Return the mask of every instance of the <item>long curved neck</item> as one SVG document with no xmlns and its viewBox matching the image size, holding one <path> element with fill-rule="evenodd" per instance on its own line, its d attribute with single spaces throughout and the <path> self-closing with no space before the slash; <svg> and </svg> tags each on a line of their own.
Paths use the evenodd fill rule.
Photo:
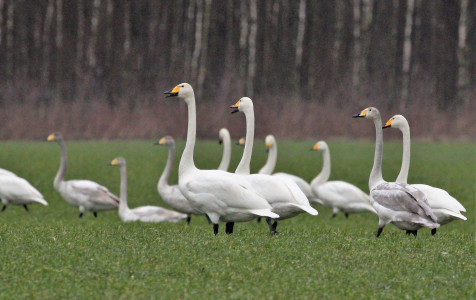
<svg viewBox="0 0 476 300">
<path fill-rule="evenodd" d="M 330 176 L 331 170 L 331 164 L 330 153 L 329 149 L 325 148 L 323 152 L 323 166 L 321 172 L 312 180 L 311 184 L 321 184 L 327 182 Z"/>
<path fill-rule="evenodd" d="M 175 157 L 175 144 L 170 144 L 168 150 L 168 157 L 167 162 L 158 182 L 158 187 L 159 189 L 164 188 L 168 186 L 168 182 L 171 172 L 173 164 Z"/>
<path fill-rule="evenodd" d="M 188 109 L 188 126 L 186 143 L 185 148 L 182 155 L 179 166 L 179 178 L 189 170 L 196 169 L 193 158 L 195 142 L 196 142 L 196 113 L 195 100 L 193 94 L 186 101 Z"/>
<path fill-rule="evenodd" d="M 59 140 L 59 144 L 61 151 L 61 156 L 60 165 L 57 173 L 54 180 L 54 188 L 58 190 L 60 185 L 64 180 L 65 175 L 67 166 L 67 156 L 65 144 L 64 140 Z"/>
<path fill-rule="evenodd" d="M 382 167 L 383 145 L 383 140 L 382 123 L 381 118 L 376 119 L 378 120 L 374 120 L 376 131 L 376 140 L 375 147 L 374 162 L 372 170 L 369 179 L 369 188 L 370 190 L 378 184 L 383 181 L 382 172 Z"/>
<path fill-rule="evenodd" d="M 266 162 L 264 166 L 260 169 L 258 173 L 260 174 L 264 174 L 271 175 L 274 171 L 276 165 L 277 157 L 277 145 L 275 142 L 269 149 L 268 157 Z"/>
<path fill-rule="evenodd" d="M 396 182 L 403 183 L 407 183 L 410 164 L 410 152 L 411 144 L 410 133 L 410 129 L 408 123 L 406 123 L 405 126 L 399 128 L 402 133 L 403 137 L 403 145 L 402 164 L 400 172 L 396 180 Z"/>
<path fill-rule="evenodd" d="M 231 143 L 230 136 L 226 134 L 225 135 L 223 138 L 223 148 L 224 146 L 223 152 L 222 159 L 218 169 L 219 170 L 227 171 L 230 163 L 231 155 Z"/>
<path fill-rule="evenodd" d="M 127 176 L 126 165 L 122 165 L 120 168 L 121 183 L 120 188 L 120 200 L 119 211 L 122 212 L 129 210 L 127 203 Z"/>
<path fill-rule="evenodd" d="M 245 111 L 244 112 L 246 120 L 246 132 L 245 145 L 242 158 L 235 172 L 236 174 L 240 174 L 249 175 L 250 173 L 250 163 L 251 159 L 254 140 L 254 132 L 255 126 L 254 115 L 254 111 L 252 108 Z"/>
</svg>

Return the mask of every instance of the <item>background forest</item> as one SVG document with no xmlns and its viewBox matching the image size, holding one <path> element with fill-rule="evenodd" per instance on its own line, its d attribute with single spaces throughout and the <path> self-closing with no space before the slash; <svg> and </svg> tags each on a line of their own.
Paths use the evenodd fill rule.
<svg viewBox="0 0 476 300">
<path fill-rule="evenodd" d="M 167 134 L 185 137 L 186 108 L 163 98 L 162 92 L 183 81 L 194 85 L 198 106 L 198 133 L 200 138 L 215 138 L 220 127 L 228 127 L 235 138 L 243 134 L 243 118 L 230 116 L 228 107 L 245 95 L 254 98 L 258 138 L 272 132 L 281 138 L 326 138 L 330 136 L 364 137 L 349 117 L 369 105 L 379 107 L 385 120 L 398 112 L 408 117 L 414 136 L 429 138 L 474 138 L 476 85 L 476 0 L 347 0 L 325 1 L 300 0 L 234 1 L 208 0 L 73 0 L 0 0 L 0 139 L 37 139 L 54 130 L 60 130 L 70 138 L 155 138 Z"/>
</svg>

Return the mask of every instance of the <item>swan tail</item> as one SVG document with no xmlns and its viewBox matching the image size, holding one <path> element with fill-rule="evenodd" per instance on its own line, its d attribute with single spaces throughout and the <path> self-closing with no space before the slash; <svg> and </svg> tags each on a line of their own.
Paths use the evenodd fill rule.
<svg viewBox="0 0 476 300">
<path fill-rule="evenodd" d="M 439 212 L 442 213 L 453 216 L 453 217 L 458 218 L 462 220 L 465 220 L 466 222 L 467 218 L 465 216 L 460 213 L 455 212 L 450 210 L 444 209 L 439 209 Z"/>
<path fill-rule="evenodd" d="M 315 209 L 313 207 L 299 204 L 292 203 L 291 205 L 292 205 L 299 208 L 308 213 L 312 215 L 318 215 L 318 211 Z"/>
<path fill-rule="evenodd" d="M 31 200 L 35 201 L 33 202 L 39 203 L 43 205 L 48 206 L 48 202 L 45 200 L 40 198 L 36 198 Z"/>
<path fill-rule="evenodd" d="M 250 212 L 256 215 L 265 217 L 269 217 L 274 219 L 279 218 L 279 215 L 275 213 L 268 209 L 252 209 L 254 210 L 250 210 Z"/>
</svg>

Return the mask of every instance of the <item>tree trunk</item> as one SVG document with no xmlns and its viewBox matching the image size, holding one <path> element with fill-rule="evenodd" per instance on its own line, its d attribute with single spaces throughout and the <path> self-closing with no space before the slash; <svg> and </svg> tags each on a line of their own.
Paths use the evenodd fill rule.
<svg viewBox="0 0 476 300">
<path fill-rule="evenodd" d="M 333 48 L 332 55 L 333 81 L 338 80 L 340 72 L 340 56 L 342 44 L 343 33 L 343 29 L 344 11 L 345 7 L 341 0 L 335 0 L 335 14 L 334 35 Z"/>
<path fill-rule="evenodd" d="M 457 56 L 458 64 L 457 87 L 457 96 L 459 103 L 468 104 L 470 100 L 468 91 L 469 87 L 469 61 L 467 55 L 468 51 L 468 47 L 466 42 L 467 36 L 467 20 L 468 0 L 461 0 L 460 5 L 460 16 L 458 26 L 458 45 Z"/>
<path fill-rule="evenodd" d="M 82 67 L 84 52 L 84 37 L 85 33 L 84 12 L 84 0 L 78 0 L 77 13 L 78 24 L 77 27 L 77 32 L 76 55 L 76 62 L 75 66 L 76 78 L 79 79 L 82 75 Z"/>
<path fill-rule="evenodd" d="M 362 46 L 361 53 L 360 74 L 360 81 L 367 80 L 368 78 L 368 70 L 367 61 L 369 54 L 369 49 L 371 40 L 370 31 L 370 26 L 372 22 L 373 18 L 373 10 L 374 0 L 363 0 L 362 22 L 361 26 L 362 30 L 361 34 L 362 38 L 361 48 Z"/>
<path fill-rule="evenodd" d="M 241 80 L 240 79 L 241 86 L 240 93 L 242 94 L 246 92 L 246 88 L 247 74 L 246 70 L 247 62 L 246 48 L 247 44 L 249 28 L 248 19 L 248 12 L 246 2 L 248 2 L 244 0 L 240 2 L 240 36 L 239 40 L 240 52 L 240 63 L 239 61 L 240 68 L 240 72 L 239 72 Z M 243 81 L 245 81 L 245 87 L 243 87 Z"/>
<path fill-rule="evenodd" d="M 184 68 L 185 78 L 188 82 L 192 78 L 193 78 L 192 74 L 191 61 L 193 50 L 193 44 L 191 43 L 193 35 L 193 25 L 195 13 L 195 0 L 190 0 L 188 5 L 185 24 L 185 28 L 184 39 L 185 47 Z"/>
<path fill-rule="evenodd" d="M 197 82 L 198 76 L 199 60 L 202 47 L 201 43 L 202 41 L 202 37 L 203 15 L 203 5 L 202 0 L 197 0 L 197 8 L 195 28 L 195 39 L 194 50 L 192 55 L 191 68 L 191 78 L 193 83 Z"/>
<path fill-rule="evenodd" d="M 361 53 L 361 31 L 360 0 L 353 0 L 353 44 L 354 42 L 353 49 L 353 53 L 352 60 L 353 58 L 352 79 L 352 90 L 357 92 L 360 82 L 360 69 L 362 56 Z"/>
<path fill-rule="evenodd" d="M 295 81 L 295 87 L 298 91 L 301 84 L 300 70 L 302 62 L 303 50 L 303 45 L 305 29 L 306 19 L 306 0 L 300 0 L 298 18 L 298 29 L 296 41 L 295 64 L 295 72 L 296 76 Z"/>
<path fill-rule="evenodd" d="M 409 99 L 410 71 L 411 60 L 412 54 L 412 43 L 411 36 L 412 38 L 413 20 L 413 14 L 414 10 L 415 0 L 407 0 L 406 19 L 405 23 L 404 38 L 403 53 L 402 76 L 402 81 L 400 97 L 400 111 L 404 111 Z"/>
<path fill-rule="evenodd" d="M 101 0 L 94 0 L 93 5 L 93 9 L 91 19 L 91 25 L 90 36 L 87 53 L 87 60 L 90 71 L 94 74 L 97 69 L 96 47 L 97 41 L 98 30 L 99 20 L 99 9 L 101 5 Z"/>
<path fill-rule="evenodd" d="M 249 52 L 248 71 L 246 89 L 248 97 L 253 97 L 254 93 L 254 81 L 256 70 L 256 46 L 257 26 L 258 28 L 257 19 L 257 5 L 256 0 L 250 0 L 250 31 L 248 45 L 249 43 Z"/>
<path fill-rule="evenodd" d="M 4 0 L 0 0 L 0 46 L 2 46 L 3 36 L 3 12 L 5 3 Z"/>
<path fill-rule="evenodd" d="M 13 30 L 14 26 L 14 18 L 15 6 L 15 2 L 13 2 L 8 5 L 7 9 L 7 13 L 6 36 L 6 49 L 7 53 L 6 58 L 7 59 L 6 64 L 7 74 L 10 79 L 13 75 L 14 71 L 14 66 L 13 55 L 14 51 L 13 47 L 14 39 L 14 34 Z"/>
<path fill-rule="evenodd" d="M 199 67 L 197 82 L 198 82 L 198 95 L 200 98 L 203 93 L 204 82 L 206 77 L 207 65 L 208 41 L 209 32 L 210 16 L 211 4 L 211 0 L 205 0 L 205 5 L 203 19 L 203 29 L 201 47 L 202 47 L 201 52 Z"/>
<path fill-rule="evenodd" d="M 125 2 L 124 9 L 124 21 L 123 28 L 124 32 L 123 51 L 123 63 L 126 63 L 128 59 L 130 53 L 131 45 L 131 5 L 129 1 L 130 0 L 126 0 Z"/>
</svg>

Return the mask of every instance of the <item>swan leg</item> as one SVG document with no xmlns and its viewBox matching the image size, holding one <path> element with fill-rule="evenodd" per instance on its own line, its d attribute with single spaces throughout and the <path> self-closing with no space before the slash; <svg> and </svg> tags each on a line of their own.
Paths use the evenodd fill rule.
<svg viewBox="0 0 476 300">
<path fill-rule="evenodd" d="M 417 230 L 414 230 L 409 232 L 414 235 L 416 239 L 417 235 Z"/>
<path fill-rule="evenodd" d="M 261 221 L 261 217 L 258 217 L 257 219 L 257 223 L 260 223 Z"/>
<path fill-rule="evenodd" d="M 345 218 L 348 219 L 349 218 L 349 214 L 347 213 L 345 213 Z"/>
<path fill-rule="evenodd" d="M 384 227 L 382 226 L 383 227 L 379 227 L 377 231 L 376 237 L 378 238 L 382 232 Z"/>
<path fill-rule="evenodd" d="M 276 234 L 278 232 L 276 230 L 278 223 L 275 219 L 275 221 L 272 226 L 273 232 L 273 234 Z"/>
<path fill-rule="evenodd" d="M 234 222 L 230 222 L 226 223 L 226 234 L 232 234 L 233 232 Z"/>
<path fill-rule="evenodd" d="M 411 233 L 411 231 L 410 230 L 406 230 L 406 235 L 410 235 Z"/>
<path fill-rule="evenodd" d="M 206 213 L 205 215 L 208 221 L 208 224 L 211 224 L 212 223 L 208 215 Z"/>
<path fill-rule="evenodd" d="M 192 216 L 188 215 L 186 221 L 188 225 L 190 225 L 191 217 Z"/>
<path fill-rule="evenodd" d="M 213 224 L 213 227 L 214 235 L 217 235 L 218 234 L 218 230 L 219 226 L 218 224 Z"/>
<path fill-rule="evenodd" d="M 79 217 L 80 218 L 84 217 L 83 216 L 83 212 L 80 212 Z"/>
<path fill-rule="evenodd" d="M 94 217 L 97 218 L 97 212 L 93 212 Z"/>
<path fill-rule="evenodd" d="M 4 210 L 8 207 L 4 204 L 2 209 L 1 212 L 6 211 Z"/>
<path fill-rule="evenodd" d="M 437 229 L 435 228 L 434 227 L 431 231 L 431 234 L 434 235 L 437 233 Z"/>
<path fill-rule="evenodd" d="M 272 235 L 273 233 L 273 228 L 272 230 L 273 226 L 271 220 L 271 218 L 270 217 L 266 217 L 266 221 L 269 227 L 270 234 Z"/>
<path fill-rule="evenodd" d="M 26 204 L 23 205 L 23 206 L 28 213 L 29 211 L 29 210 Z"/>
<path fill-rule="evenodd" d="M 337 215 L 334 211 L 330 219 L 332 219 L 336 217 Z"/>
</svg>

